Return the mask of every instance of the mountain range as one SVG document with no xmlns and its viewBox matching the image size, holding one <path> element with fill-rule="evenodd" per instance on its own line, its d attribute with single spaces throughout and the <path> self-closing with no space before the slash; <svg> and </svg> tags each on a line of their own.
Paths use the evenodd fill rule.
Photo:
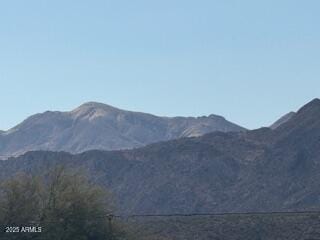
<svg viewBox="0 0 320 240">
<path fill-rule="evenodd" d="M 93 102 L 88 102 L 69 112 L 48 111 L 40 114 L 33 115 L 15 127 L 5 132 L 0 132 L 0 159 L 4 159 L 12 156 L 17 156 L 29 151 L 37 150 L 60 151 L 64 151 L 72 153 L 78 153 L 93 149 L 106 150 L 113 150 L 137 148 L 151 143 L 185 137 L 199 136 L 210 132 L 219 131 L 225 132 L 232 131 L 244 131 L 244 128 L 228 121 L 220 116 L 214 115 L 199 117 L 160 117 L 149 114 L 122 110 L 105 104 Z"/>
<path fill-rule="evenodd" d="M 150 214 L 224 212 L 277 211 L 307 210 L 320 209 L 320 99 L 315 99 L 304 106 L 289 119 L 275 129 L 265 128 L 250 131 L 228 132 L 213 132 L 202 136 L 188 137 L 153 144 L 132 150 L 102 151 L 95 150 L 73 155 L 69 153 L 41 151 L 29 152 L 19 157 L 0 162 L 0 179 L 5 179 L 20 171 L 30 172 L 34 174 L 43 173 L 53 166 L 60 164 L 65 164 L 73 168 L 82 167 L 87 170 L 89 175 L 93 180 L 111 190 L 117 203 L 119 213 L 126 214 Z"/>
</svg>

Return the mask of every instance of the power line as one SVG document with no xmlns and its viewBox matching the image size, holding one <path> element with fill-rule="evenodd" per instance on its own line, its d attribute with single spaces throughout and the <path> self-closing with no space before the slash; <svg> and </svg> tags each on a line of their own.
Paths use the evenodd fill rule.
<svg viewBox="0 0 320 240">
<path fill-rule="evenodd" d="M 120 215 L 115 215 L 110 213 L 106 213 L 99 216 L 91 215 L 89 220 L 96 219 L 107 219 L 111 232 L 111 236 L 113 240 L 113 223 L 114 219 L 119 219 L 142 218 L 153 218 L 153 217 L 157 218 L 186 217 L 213 217 L 236 216 L 263 216 L 285 215 L 289 216 L 296 215 L 320 215 L 320 211 L 274 211 L 272 212 L 235 212 L 213 213 L 208 212 L 204 213 L 183 213 L 161 214 L 142 214 Z M 30 224 L 34 226 L 37 225 L 49 223 L 54 224 L 64 222 L 62 221 L 33 221 L 26 224 Z M 42 239 L 40 236 L 36 239 Z M 317 240 L 316 238 L 311 240 Z"/>
<path fill-rule="evenodd" d="M 153 217 L 195 217 L 200 216 L 198 217 L 205 216 L 229 216 L 238 215 L 242 216 L 251 215 L 288 215 L 309 214 L 319 214 L 320 216 L 320 211 L 274 211 L 272 212 L 234 212 L 214 213 L 209 213 L 211 212 L 203 213 L 183 213 L 163 214 L 142 214 L 122 215 L 113 215 L 111 214 L 112 217 L 117 218 L 134 218 Z M 110 218 L 110 215 L 106 215 L 105 217 L 109 216 Z"/>
<path fill-rule="evenodd" d="M 139 214 L 123 215 L 119 215 L 108 213 L 97 216 L 98 215 L 90 215 L 88 216 L 90 220 L 97 219 L 107 219 L 111 221 L 116 218 L 121 219 L 137 218 L 168 217 L 168 218 L 173 217 L 212 217 L 235 216 L 248 216 L 253 215 L 257 216 L 262 215 L 266 216 L 267 215 L 301 215 L 305 214 L 316 215 L 320 215 L 320 211 L 275 211 L 273 212 L 235 212 L 213 213 L 209 213 L 211 212 L 203 213 L 183 213 L 161 214 Z M 64 221 L 62 220 L 60 221 L 58 220 L 54 221 L 32 221 L 26 224 L 54 223 L 60 223 Z"/>
</svg>

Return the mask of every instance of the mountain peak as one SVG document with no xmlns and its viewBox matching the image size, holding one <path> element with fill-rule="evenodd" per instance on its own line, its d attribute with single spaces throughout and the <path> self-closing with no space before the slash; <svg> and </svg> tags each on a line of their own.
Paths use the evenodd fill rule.
<svg viewBox="0 0 320 240">
<path fill-rule="evenodd" d="M 296 112 L 291 111 L 280 118 L 269 127 L 270 128 L 274 130 L 275 129 L 287 122 L 296 115 Z"/>
<path fill-rule="evenodd" d="M 121 110 L 109 105 L 101 103 L 95 102 L 88 102 L 81 105 L 75 109 L 70 112 L 70 113 L 73 117 L 74 118 L 79 118 L 91 120 L 101 117 L 111 114 L 112 115 L 120 111 L 122 111 Z"/>
<path fill-rule="evenodd" d="M 314 99 L 305 105 L 315 105 L 320 106 L 320 99 L 318 98 L 316 98 Z"/>
<path fill-rule="evenodd" d="M 110 105 L 102 103 L 91 101 L 89 102 L 87 102 L 79 106 L 77 109 L 81 109 L 94 108 L 99 109 L 97 108 L 106 109 L 118 109 Z"/>
<path fill-rule="evenodd" d="M 320 99 L 318 98 L 316 98 L 314 99 L 302 107 L 298 112 L 299 113 L 307 113 L 315 111 L 319 111 L 320 113 Z"/>
<path fill-rule="evenodd" d="M 296 114 L 292 114 L 294 115 L 287 121 L 283 124 L 281 124 L 281 127 L 278 127 L 279 131 L 284 131 L 286 135 L 291 132 L 295 132 L 297 135 L 296 131 L 306 131 L 306 130 L 311 132 L 313 131 L 317 131 L 317 129 L 320 129 L 320 121 L 319 123 L 320 115 L 320 99 L 316 98 L 305 105 L 298 110 Z"/>
<path fill-rule="evenodd" d="M 216 119 L 227 120 L 222 116 L 214 114 L 210 114 L 208 117 L 209 118 Z"/>
<path fill-rule="evenodd" d="M 70 112 L 73 113 L 84 113 L 90 111 L 88 112 L 97 111 L 103 111 L 107 112 L 114 111 L 119 111 L 120 109 L 113 107 L 113 106 L 102 103 L 96 102 L 86 102 Z"/>
<path fill-rule="evenodd" d="M 236 132 L 243 131 L 243 128 L 226 120 L 221 121 L 222 117 L 211 115 L 210 117 L 215 119 L 191 117 L 160 117 L 146 113 L 124 110 L 105 104 L 97 102 L 86 102 L 72 111 L 60 112 L 49 112 L 33 115 L 9 131 L 0 134 L 0 159 L 18 155 L 31 150 L 42 150 L 65 151 L 73 153 L 77 153 L 94 149 L 113 150 L 126 149 L 144 146 L 151 143 L 184 137 L 197 136 L 216 131 L 228 132 L 232 131 Z"/>
</svg>

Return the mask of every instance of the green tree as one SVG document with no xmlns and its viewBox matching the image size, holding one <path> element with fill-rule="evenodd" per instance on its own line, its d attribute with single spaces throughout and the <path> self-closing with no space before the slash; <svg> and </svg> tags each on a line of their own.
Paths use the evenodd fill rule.
<svg viewBox="0 0 320 240">
<path fill-rule="evenodd" d="M 18 175 L 2 184 L 0 191 L 0 223 L 2 227 L 7 226 L 39 226 L 43 229 L 41 233 L 25 234 L 3 234 L 4 239 L 35 239 L 58 240 L 87 240 L 126 239 L 122 229 L 109 220 L 106 216 L 112 216 L 111 200 L 110 195 L 102 188 L 92 183 L 86 178 L 84 174 L 78 171 L 70 171 L 63 167 L 57 167 L 44 176 L 40 177 L 35 177 L 27 175 Z"/>
<path fill-rule="evenodd" d="M 34 234 L 19 234 L 15 232 L 23 226 L 28 226 L 35 223 L 39 221 L 41 213 L 43 209 L 43 190 L 39 180 L 39 178 L 34 177 L 23 174 L 18 174 L 13 178 L 0 184 L 0 217 L 1 235 L 1 239 L 17 239 L 21 240 L 28 239 L 32 239 L 34 236 Z M 8 231 L 7 235 L 4 231 Z"/>
</svg>

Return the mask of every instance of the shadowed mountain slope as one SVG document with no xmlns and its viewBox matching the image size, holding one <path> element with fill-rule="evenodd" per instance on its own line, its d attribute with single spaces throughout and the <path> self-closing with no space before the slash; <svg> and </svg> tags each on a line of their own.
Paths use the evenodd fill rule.
<svg viewBox="0 0 320 240">
<path fill-rule="evenodd" d="M 183 138 L 166 142 L 156 143 L 139 149 L 116 151 L 91 151 L 76 155 L 60 152 L 30 152 L 20 157 L 0 162 L 0 178 L 6 178 L 19 171 L 43 173 L 51 166 L 58 164 L 69 164 L 73 166 L 83 166 L 94 180 L 110 188 L 115 195 L 119 206 L 118 210 L 122 213 L 173 213 L 210 212 L 274 211 L 291 210 L 320 209 L 320 100 L 316 99 L 300 109 L 295 116 L 274 130 L 263 128 L 253 131 L 224 133 L 220 132 L 211 133 L 200 137 Z"/>
<path fill-rule="evenodd" d="M 19 171 L 25 171 L 35 173 L 43 173 L 51 166 L 58 164 L 66 164 L 73 167 L 80 166 L 88 170 L 89 177 L 112 190 L 117 201 L 118 211 L 125 214 L 134 213 L 154 213 L 227 212 L 270 211 L 320 209 L 320 100 L 315 99 L 299 110 L 296 115 L 276 129 L 264 128 L 252 131 L 223 133 L 217 132 L 198 137 L 185 138 L 153 144 L 139 149 L 120 151 L 91 151 L 75 155 L 67 153 L 45 152 L 30 152 L 18 158 L 12 158 L 7 161 L 0 162 L 0 178 L 6 178 Z"/>
</svg>

